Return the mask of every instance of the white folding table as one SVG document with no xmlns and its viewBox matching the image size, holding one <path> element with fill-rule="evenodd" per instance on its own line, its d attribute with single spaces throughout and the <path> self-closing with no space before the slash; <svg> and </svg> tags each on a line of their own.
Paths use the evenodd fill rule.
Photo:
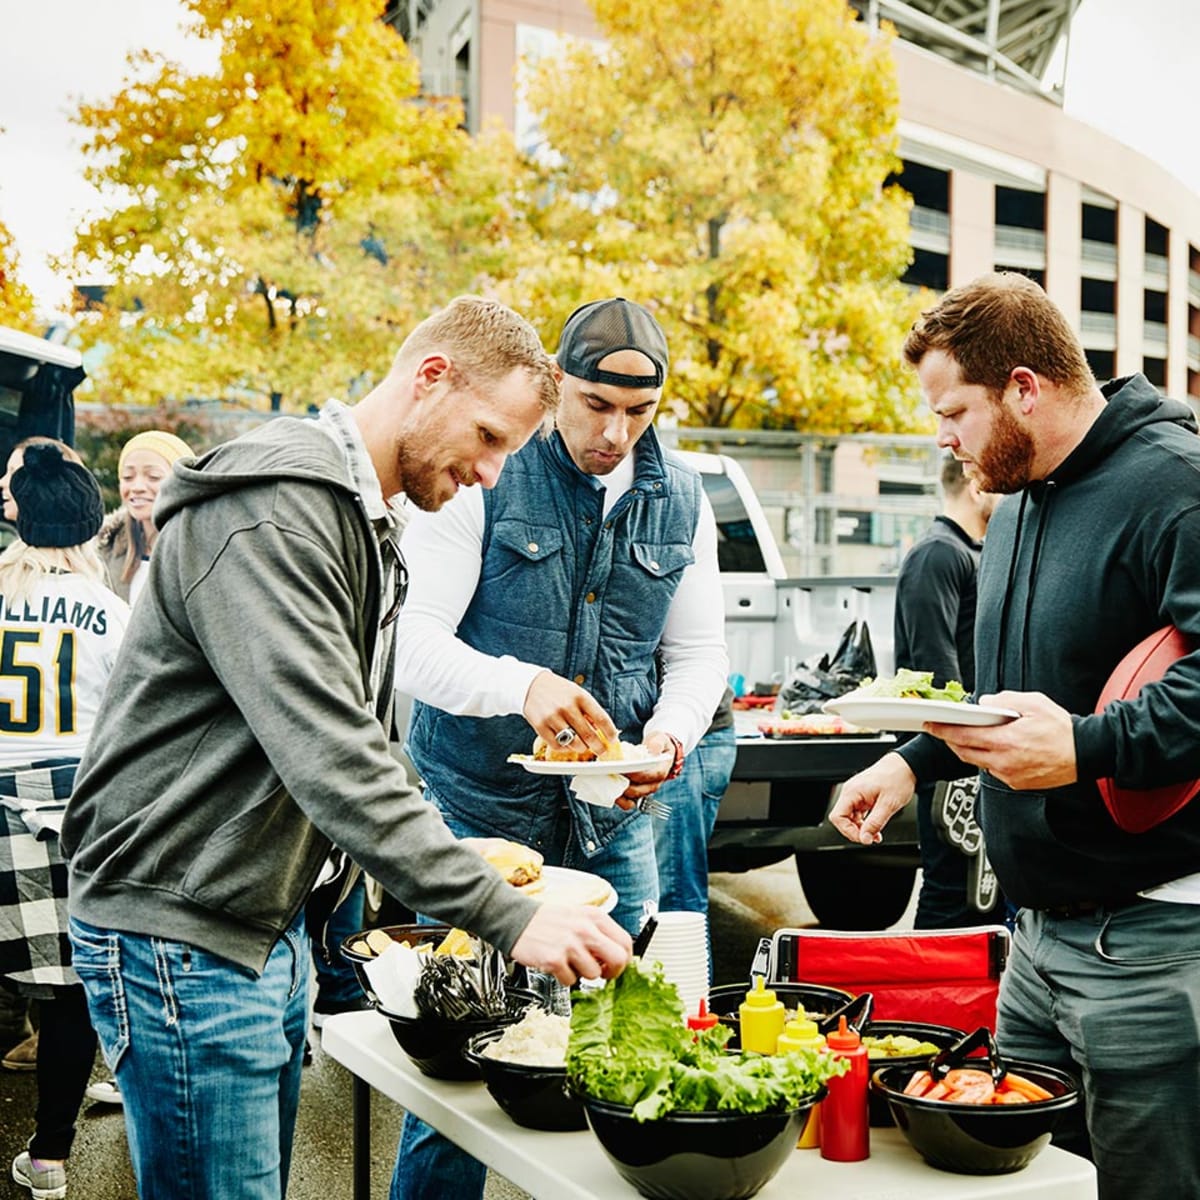
<svg viewBox="0 0 1200 1200">
<path fill-rule="evenodd" d="M 322 1049 L 354 1075 L 354 1200 L 369 1200 L 369 1106 L 372 1087 L 416 1115 L 537 1200 L 629 1200 L 638 1193 L 619 1176 L 590 1130 L 576 1133 L 546 1133 L 521 1128 L 500 1110 L 481 1082 L 448 1082 L 423 1076 L 395 1042 L 385 1018 L 373 1010 L 330 1017 L 322 1030 Z M 1006 1175 L 976 1176 L 954 1174 L 931 1168 L 914 1152 L 897 1129 L 871 1129 L 871 1158 L 859 1163 L 826 1162 L 817 1150 L 797 1150 L 774 1179 L 757 1194 L 764 1200 L 794 1200 L 805 1195 L 830 1200 L 1095 1200 L 1097 1193 L 1095 1168 L 1082 1158 L 1049 1146 L 1024 1170 Z"/>
</svg>

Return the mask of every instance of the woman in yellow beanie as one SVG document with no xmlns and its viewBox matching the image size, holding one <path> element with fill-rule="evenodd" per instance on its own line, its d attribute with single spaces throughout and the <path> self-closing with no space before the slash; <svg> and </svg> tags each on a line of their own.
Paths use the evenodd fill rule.
<svg viewBox="0 0 1200 1200">
<path fill-rule="evenodd" d="M 162 483 L 171 472 L 172 464 L 180 458 L 193 456 L 193 450 L 175 434 L 151 429 L 135 435 L 122 448 L 118 464 L 119 490 L 122 507 L 107 517 L 98 537 L 98 548 L 106 568 L 110 588 L 131 604 L 136 600 L 147 578 L 149 560 L 157 535 L 152 518 L 154 503 Z"/>
</svg>

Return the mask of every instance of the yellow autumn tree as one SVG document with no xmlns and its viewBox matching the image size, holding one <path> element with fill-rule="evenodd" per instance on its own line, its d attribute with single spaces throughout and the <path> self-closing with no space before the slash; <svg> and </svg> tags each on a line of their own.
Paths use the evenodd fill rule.
<svg viewBox="0 0 1200 1200">
<path fill-rule="evenodd" d="M 384 371 L 407 329 L 435 306 L 496 271 L 493 247 L 505 247 L 513 218 L 494 198 L 505 186 L 511 158 L 467 137 L 458 101 L 419 96 L 419 68 L 399 35 L 381 21 L 380 0 L 184 0 L 189 34 L 214 44 L 218 65 L 208 74 L 192 74 L 150 52 L 131 57 L 129 78 L 117 96 L 79 108 L 90 181 L 120 200 L 111 211 L 79 230 L 75 266 L 110 281 L 103 315 L 87 322 L 86 338 L 107 348 L 95 382 L 100 396 L 139 401 L 208 397 L 297 408 L 368 385 Z"/>
<path fill-rule="evenodd" d="M 527 219 L 539 235 L 538 249 L 511 284 L 512 302 L 559 324 L 574 302 L 621 292 L 655 308 L 672 346 L 671 398 L 686 405 L 686 423 L 828 432 L 908 430 L 918 418 L 916 387 L 898 360 L 901 341 L 919 303 L 898 281 L 908 262 L 908 195 L 886 181 L 898 168 L 898 92 L 888 33 L 872 33 L 841 0 L 592 0 L 603 43 L 577 42 L 529 67 L 525 98 L 545 140 L 527 162 Z"/>
<path fill-rule="evenodd" d="M 35 301 L 32 293 L 19 277 L 19 256 L 16 249 L 15 240 L 6 225 L 0 220 L 0 324 L 23 331 L 32 331 L 35 323 Z"/>
</svg>

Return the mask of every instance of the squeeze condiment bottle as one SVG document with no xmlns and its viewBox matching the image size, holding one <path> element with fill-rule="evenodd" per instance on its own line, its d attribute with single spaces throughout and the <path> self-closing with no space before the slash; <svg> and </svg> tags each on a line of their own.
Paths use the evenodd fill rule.
<svg viewBox="0 0 1200 1200">
<path fill-rule="evenodd" d="M 848 1027 L 846 1018 L 841 1016 L 837 1030 L 827 1034 L 827 1048 L 838 1057 L 846 1058 L 851 1063 L 849 1073 L 828 1080 L 828 1094 L 822 1104 L 821 1129 L 821 1157 L 834 1161 L 858 1161 L 869 1157 L 868 1072 L 868 1053 L 858 1033 Z"/>
<path fill-rule="evenodd" d="M 826 1040 L 819 1032 L 816 1022 L 802 1016 L 798 1016 L 787 1022 L 777 1041 L 777 1053 L 784 1053 L 790 1050 L 820 1050 L 825 1048 Z"/>
<path fill-rule="evenodd" d="M 771 1056 L 776 1053 L 778 1039 L 784 1028 L 786 1019 L 784 1005 L 777 999 L 774 991 L 766 988 L 764 976 L 756 976 L 755 987 L 747 992 L 745 1000 L 739 1007 L 741 1049 Z"/>
<path fill-rule="evenodd" d="M 820 1051 L 826 1049 L 826 1038 L 819 1033 L 817 1023 L 813 1020 L 798 1016 L 787 1023 L 777 1042 L 778 1053 L 782 1054 L 794 1050 Z M 820 1144 L 821 1116 L 821 1103 L 812 1105 L 797 1142 L 797 1148 L 804 1149 L 817 1148 Z"/>
<path fill-rule="evenodd" d="M 705 1000 L 702 995 L 699 1000 L 697 1013 L 688 1015 L 686 1023 L 689 1030 L 702 1030 L 713 1028 L 718 1022 L 718 1015 L 708 1012 Z"/>
</svg>

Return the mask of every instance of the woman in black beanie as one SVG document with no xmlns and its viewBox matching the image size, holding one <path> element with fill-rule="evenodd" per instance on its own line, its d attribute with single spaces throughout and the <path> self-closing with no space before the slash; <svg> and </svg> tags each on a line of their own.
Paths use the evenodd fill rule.
<svg viewBox="0 0 1200 1200">
<path fill-rule="evenodd" d="M 39 1001 L 38 1100 L 33 1137 L 12 1163 L 13 1179 L 39 1197 L 66 1197 L 66 1160 L 74 1137 L 75 1123 L 94 1060 L 96 1043 L 80 982 L 71 966 L 66 931 L 66 877 L 57 837 L 77 764 L 91 729 L 128 620 L 128 606 L 104 585 L 104 569 L 93 544 L 104 514 L 99 487 L 84 466 L 68 460 L 58 443 L 38 443 L 25 446 L 22 465 L 5 479 L 5 496 L 15 502 L 18 537 L 0 556 L 0 660 L 12 668 L 0 674 L 0 891 L 0 972 L 23 993 Z"/>
</svg>

